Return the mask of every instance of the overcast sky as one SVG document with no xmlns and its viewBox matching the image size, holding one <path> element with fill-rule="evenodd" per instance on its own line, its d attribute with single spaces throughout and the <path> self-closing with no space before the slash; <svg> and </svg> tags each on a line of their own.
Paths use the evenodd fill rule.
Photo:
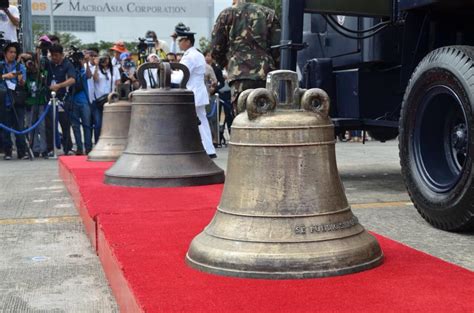
<svg viewBox="0 0 474 313">
<path fill-rule="evenodd" d="M 232 0 L 214 0 L 214 6 L 215 14 L 215 18 L 217 18 L 218 14 L 224 9 L 232 5 Z"/>
</svg>

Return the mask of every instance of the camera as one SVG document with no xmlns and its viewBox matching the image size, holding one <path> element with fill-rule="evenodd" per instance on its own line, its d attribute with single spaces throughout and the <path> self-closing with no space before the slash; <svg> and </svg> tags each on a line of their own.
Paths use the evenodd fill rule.
<svg viewBox="0 0 474 313">
<path fill-rule="evenodd" d="M 9 0 L 0 0 L 0 9 L 4 9 L 9 8 Z"/>
<path fill-rule="evenodd" d="M 145 55 L 147 51 L 148 47 L 147 39 L 145 38 L 138 38 L 139 42 L 137 46 L 137 48 L 138 52 L 142 55 Z"/>
<path fill-rule="evenodd" d="M 156 45 L 155 44 L 153 37 L 146 37 L 145 39 L 145 43 L 146 43 L 148 48 L 152 48 Z"/>
<path fill-rule="evenodd" d="M 126 68 L 130 68 L 135 67 L 135 63 L 131 60 L 128 60 L 124 61 L 123 67 Z"/>
<path fill-rule="evenodd" d="M 75 68 L 82 68 L 81 60 L 85 59 L 84 58 L 84 54 L 76 47 L 71 45 L 70 47 L 71 51 L 67 56 L 68 60 L 72 63 Z"/>
<path fill-rule="evenodd" d="M 155 43 L 153 37 L 147 37 L 145 38 L 138 38 L 139 42 L 137 46 L 137 51 L 138 49 L 139 54 L 144 56 L 148 54 L 149 50 L 155 46 Z"/>
</svg>

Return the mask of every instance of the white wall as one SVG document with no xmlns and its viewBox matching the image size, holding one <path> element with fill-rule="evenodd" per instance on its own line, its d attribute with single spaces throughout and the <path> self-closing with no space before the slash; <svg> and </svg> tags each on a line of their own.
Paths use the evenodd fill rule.
<svg viewBox="0 0 474 313">
<path fill-rule="evenodd" d="M 215 18 L 215 0 L 64 0 L 60 1 L 42 0 L 32 0 L 32 15 L 49 17 L 52 11 L 54 16 L 95 16 L 96 22 L 96 32 L 71 32 L 85 43 L 97 42 L 101 40 L 108 41 L 114 41 L 121 39 L 128 41 L 137 41 L 137 37 L 144 37 L 146 30 L 154 30 L 160 39 L 170 41 L 170 35 L 177 23 L 183 22 L 197 33 L 196 39 L 203 37 L 209 37 Z M 50 7 L 51 2 L 58 4 Z"/>
<path fill-rule="evenodd" d="M 196 33 L 196 40 L 203 36 L 207 38 L 210 34 L 211 20 L 208 18 L 189 18 L 184 19 L 168 18 L 162 18 L 142 17 L 138 18 L 108 17 L 96 17 L 96 33 L 86 32 L 75 32 L 73 33 L 85 43 L 97 42 L 101 40 L 106 41 L 115 41 L 120 39 L 126 41 L 138 41 L 138 37 L 144 38 L 146 31 L 151 30 L 155 31 L 159 39 L 164 40 L 171 44 L 171 40 L 170 36 L 174 29 L 175 25 L 182 21 Z"/>
</svg>

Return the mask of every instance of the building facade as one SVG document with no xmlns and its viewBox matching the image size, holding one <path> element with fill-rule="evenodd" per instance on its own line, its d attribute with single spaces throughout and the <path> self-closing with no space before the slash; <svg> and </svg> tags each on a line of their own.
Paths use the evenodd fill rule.
<svg viewBox="0 0 474 313">
<path fill-rule="evenodd" d="M 146 31 L 151 30 L 155 31 L 160 39 L 171 42 L 170 34 L 174 31 L 174 27 L 178 22 L 183 22 L 197 33 L 197 38 L 209 36 L 214 22 L 214 0 L 96 0 L 31 0 L 33 24 L 41 25 L 46 32 L 51 32 L 51 21 L 53 21 L 55 31 L 72 33 L 84 43 L 89 43 L 102 41 L 115 41 L 121 39 L 127 41 L 138 41 L 138 37 L 144 37 Z"/>
</svg>

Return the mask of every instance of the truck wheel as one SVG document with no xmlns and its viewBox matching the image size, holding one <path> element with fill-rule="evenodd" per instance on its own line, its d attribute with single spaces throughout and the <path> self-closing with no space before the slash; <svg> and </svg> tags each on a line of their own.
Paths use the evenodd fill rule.
<svg viewBox="0 0 474 313">
<path fill-rule="evenodd" d="M 412 201 L 423 218 L 435 227 L 450 231 L 474 230 L 474 187 L 473 178 L 474 132 L 473 110 L 474 106 L 474 48 L 467 46 L 448 46 L 433 51 L 422 60 L 413 74 L 406 91 L 401 110 L 399 146 L 402 175 Z"/>
<path fill-rule="evenodd" d="M 377 141 L 384 142 L 394 139 L 398 136 L 399 132 L 398 129 L 394 128 L 381 128 L 379 129 L 373 129 L 369 131 L 368 132 L 369 136 L 373 139 Z"/>
</svg>

